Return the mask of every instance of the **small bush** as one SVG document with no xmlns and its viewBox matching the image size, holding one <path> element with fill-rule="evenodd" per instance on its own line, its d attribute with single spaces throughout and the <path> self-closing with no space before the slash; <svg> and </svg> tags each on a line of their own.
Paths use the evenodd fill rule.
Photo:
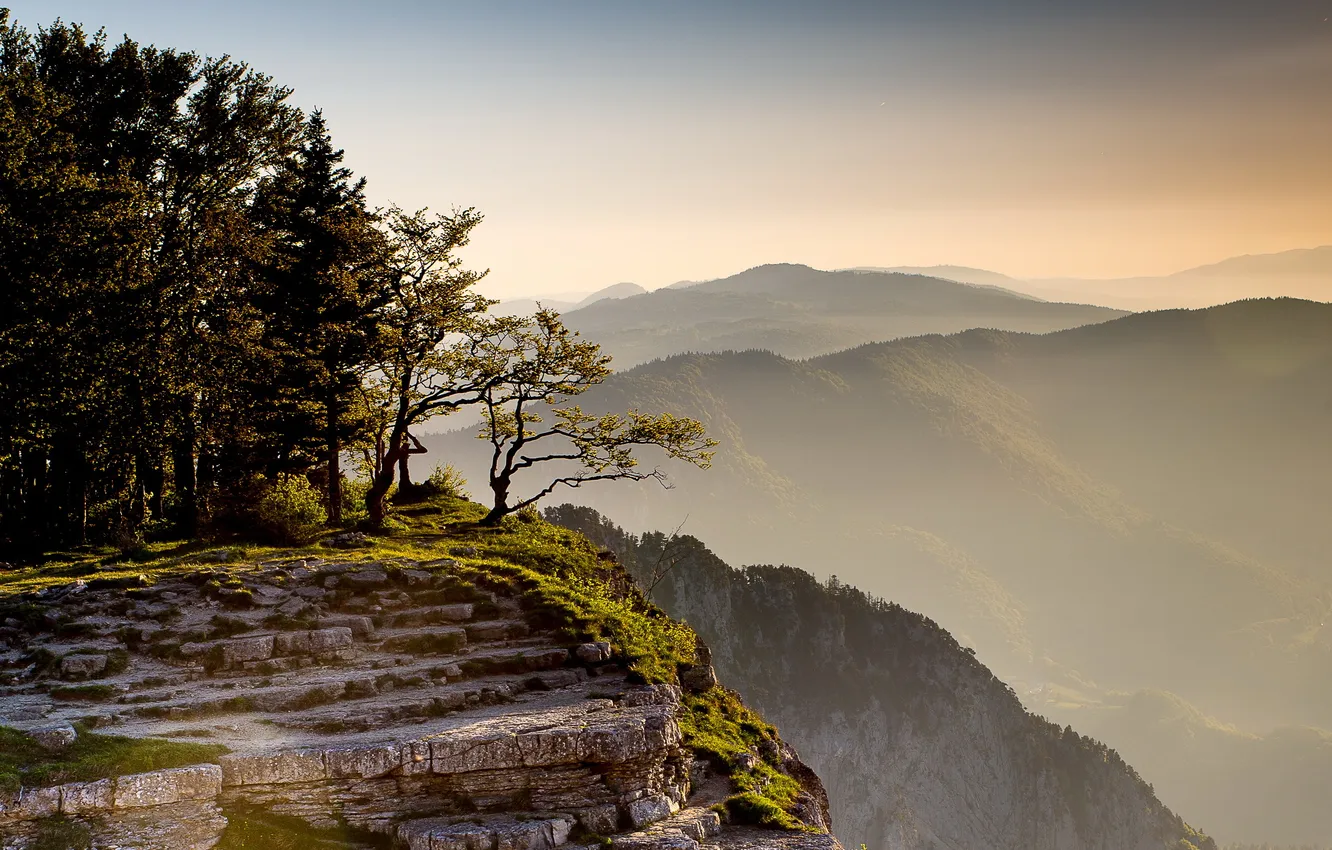
<svg viewBox="0 0 1332 850">
<path fill-rule="evenodd" d="M 443 466 L 437 466 L 428 479 L 418 486 L 423 496 L 444 496 L 456 499 L 471 499 L 465 489 L 467 482 L 458 470 L 451 465 L 447 464 Z"/>
<path fill-rule="evenodd" d="M 327 520 L 327 514 L 322 504 L 320 494 L 303 476 L 283 475 L 270 483 L 259 500 L 256 510 L 258 521 L 276 542 L 287 544 L 299 543 L 313 536 Z"/>
<path fill-rule="evenodd" d="M 342 514 L 344 522 L 355 524 L 367 517 L 365 498 L 370 486 L 369 478 L 362 477 L 348 477 L 344 476 L 341 483 L 342 506 Z"/>
<path fill-rule="evenodd" d="M 518 521 L 526 524 L 539 523 L 542 519 L 540 512 L 531 504 L 520 509 L 516 513 L 516 517 Z"/>
</svg>

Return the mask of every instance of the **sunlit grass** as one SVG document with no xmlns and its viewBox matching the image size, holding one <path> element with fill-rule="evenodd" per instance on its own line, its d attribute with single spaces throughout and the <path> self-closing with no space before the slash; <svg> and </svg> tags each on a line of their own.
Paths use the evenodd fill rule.
<svg viewBox="0 0 1332 850">
<path fill-rule="evenodd" d="M 80 728 L 77 739 L 67 747 L 57 750 L 48 749 L 21 731 L 0 726 L 0 791 L 13 792 L 22 787 L 43 787 L 210 762 L 229 750 L 220 745 L 98 734 Z"/>
</svg>

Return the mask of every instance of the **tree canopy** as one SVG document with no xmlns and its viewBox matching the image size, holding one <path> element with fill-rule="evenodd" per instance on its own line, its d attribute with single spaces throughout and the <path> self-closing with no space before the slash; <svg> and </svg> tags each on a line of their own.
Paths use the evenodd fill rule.
<svg viewBox="0 0 1332 850">
<path fill-rule="evenodd" d="M 693 420 L 637 413 L 596 417 L 564 402 L 610 375 L 607 356 L 566 330 L 553 312 L 519 319 L 491 317 L 476 285 L 487 273 L 466 268 L 460 255 L 483 216 L 470 207 L 444 214 L 369 206 L 365 179 L 347 168 L 322 112 L 305 113 L 289 102 L 291 91 L 241 62 L 107 38 L 61 22 L 29 32 L 0 8 L 0 289 L 8 309 L 0 313 L 0 549 L 31 551 L 95 541 L 129 544 L 148 535 L 220 532 L 258 523 L 257 506 L 285 492 L 314 488 L 333 527 L 361 500 L 371 523 L 382 522 L 394 487 L 410 492 L 409 457 L 423 450 L 413 431 L 432 418 L 475 404 L 482 409 L 496 459 L 491 485 L 495 520 L 557 488 L 605 479 L 664 477 L 637 469 L 636 446 L 659 445 L 671 457 L 706 466 L 713 446 Z M 510 498 L 513 474 L 544 462 L 562 463 L 531 497 Z M 344 461 L 365 458 L 365 478 L 350 487 Z"/>
</svg>

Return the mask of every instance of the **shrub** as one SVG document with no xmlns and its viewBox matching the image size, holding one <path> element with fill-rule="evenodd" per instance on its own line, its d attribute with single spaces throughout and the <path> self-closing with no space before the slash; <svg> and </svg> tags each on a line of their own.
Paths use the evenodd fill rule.
<svg viewBox="0 0 1332 850">
<path fill-rule="evenodd" d="M 429 496 L 439 495 L 457 499 L 471 499 L 465 489 L 467 482 L 458 470 L 448 463 L 443 466 L 437 466 L 427 480 L 420 485 L 423 494 Z"/>
<path fill-rule="evenodd" d="M 351 477 L 343 476 L 341 488 L 342 500 L 342 511 L 344 522 L 355 523 L 363 519 L 367 516 L 365 501 L 366 494 L 370 486 L 370 481 L 363 477 Z"/>
<path fill-rule="evenodd" d="M 320 494 L 303 476 L 291 475 L 282 475 L 268 485 L 260 498 L 256 508 L 257 519 L 262 527 L 279 543 L 289 544 L 302 542 L 312 536 L 327 521 L 327 514 L 322 504 Z"/>
</svg>

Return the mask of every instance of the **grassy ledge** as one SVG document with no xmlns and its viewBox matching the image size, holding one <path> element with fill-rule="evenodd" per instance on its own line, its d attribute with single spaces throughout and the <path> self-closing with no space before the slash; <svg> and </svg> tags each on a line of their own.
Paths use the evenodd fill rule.
<svg viewBox="0 0 1332 850">
<path fill-rule="evenodd" d="M 153 543 L 129 553 L 101 550 L 49 554 L 37 565 L 0 571 L 0 617 L 39 616 L 28 594 L 80 580 L 92 586 L 139 588 L 164 577 L 208 573 L 208 588 L 240 587 L 239 576 L 263 562 L 310 557 L 375 561 L 392 570 L 397 559 L 424 569 L 444 571 L 458 579 L 460 591 L 490 590 L 517 597 L 534 627 L 553 630 L 571 642 L 608 641 L 614 649 L 616 661 L 641 683 L 677 683 L 679 670 L 697 662 L 697 638 L 689 627 L 670 618 L 646 598 L 623 568 L 581 534 L 548 523 L 532 513 L 509 517 L 496 529 L 478 525 L 486 509 L 470 501 L 442 496 L 396 509 L 384 530 L 370 532 L 366 548 L 342 551 L 315 545 L 276 547 L 242 541 Z M 781 772 L 777 733 L 734 694 L 719 688 L 687 697 L 681 723 L 686 745 L 734 781 L 737 793 L 722 806 L 731 820 L 789 829 L 804 828 L 791 813 L 800 789 L 795 780 Z M 58 757 L 35 750 L 31 740 L 8 729 L 0 756 L 0 780 L 29 786 L 88 779 L 207 761 L 217 756 L 217 747 L 171 741 L 144 741 L 83 733 L 75 747 Z M 103 685 L 60 686 L 60 699 L 93 701 L 106 696 Z M 222 617 L 214 626 L 219 636 L 227 631 Z"/>
<path fill-rule="evenodd" d="M 213 761 L 228 751 L 226 747 L 215 744 L 192 743 L 97 734 L 79 727 L 77 739 L 70 745 L 57 751 L 47 749 L 23 732 L 7 727 L 0 727 L 0 792 L 13 793 L 24 787 L 44 787 L 185 766 Z"/>
</svg>

